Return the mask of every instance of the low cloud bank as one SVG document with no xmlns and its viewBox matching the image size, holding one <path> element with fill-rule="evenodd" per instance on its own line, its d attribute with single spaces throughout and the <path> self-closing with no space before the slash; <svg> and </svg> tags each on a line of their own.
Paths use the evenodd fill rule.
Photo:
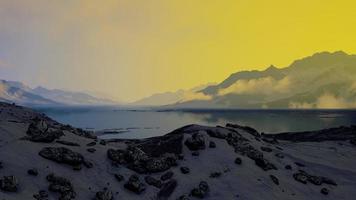
<svg viewBox="0 0 356 200">
<path fill-rule="evenodd" d="M 283 79 L 279 80 L 275 80 L 274 78 L 270 77 L 265 77 L 263 78 L 247 80 L 239 80 L 235 83 L 229 87 L 219 90 L 218 95 L 220 96 L 228 94 L 267 94 L 265 95 L 280 93 L 285 93 L 289 91 L 290 89 L 291 83 L 291 79 L 288 77 L 284 77 Z"/>
</svg>

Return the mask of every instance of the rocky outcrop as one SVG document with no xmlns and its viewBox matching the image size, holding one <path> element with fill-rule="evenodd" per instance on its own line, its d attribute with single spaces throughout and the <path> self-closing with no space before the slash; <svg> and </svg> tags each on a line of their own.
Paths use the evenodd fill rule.
<svg viewBox="0 0 356 200">
<path fill-rule="evenodd" d="M 159 192 L 158 191 L 157 198 L 159 200 L 165 200 L 169 199 L 169 198 L 174 191 L 178 184 L 176 180 L 173 179 L 164 184 Z"/>
<path fill-rule="evenodd" d="M 205 138 L 203 133 L 199 132 L 198 133 L 194 133 L 191 137 L 187 138 L 184 144 L 192 151 L 202 150 L 205 149 Z"/>
<path fill-rule="evenodd" d="M 75 198 L 76 196 L 76 194 L 72 185 L 70 181 L 67 179 L 63 177 L 56 176 L 53 174 L 49 174 L 46 178 L 49 183 L 50 181 L 49 190 L 49 191 L 59 193 L 60 195 L 59 200 L 70 200 Z"/>
<path fill-rule="evenodd" d="M 318 185 L 327 184 L 336 186 L 337 185 L 336 182 L 329 178 L 320 176 L 311 175 L 306 172 L 302 170 L 298 170 L 300 171 L 294 174 L 293 175 L 293 176 L 295 180 L 304 184 L 306 184 L 309 182 L 315 185 Z"/>
<path fill-rule="evenodd" d="M 191 192 L 191 196 L 199 198 L 205 198 L 208 194 L 209 190 L 209 186 L 207 182 L 203 181 L 200 182 L 198 187 L 193 189 Z"/>
<path fill-rule="evenodd" d="M 108 158 L 117 164 L 124 164 L 129 168 L 139 173 L 151 173 L 160 172 L 168 170 L 172 166 L 177 166 L 177 155 L 169 153 L 163 154 L 158 157 L 153 157 L 147 154 L 142 150 L 138 147 L 134 146 L 130 146 L 125 150 L 117 149 L 119 150 L 109 149 L 107 153 Z"/>
<path fill-rule="evenodd" d="M 114 199 L 112 191 L 107 188 L 104 188 L 103 190 L 96 193 L 95 198 L 94 200 L 112 200 Z"/>
<path fill-rule="evenodd" d="M 19 186 L 17 178 L 14 176 L 5 176 L 0 179 L 0 189 L 7 192 L 17 192 L 18 190 L 18 186 Z"/>
<path fill-rule="evenodd" d="M 132 175 L 132 177 L 131 175 L 129 179 L 124 185 L 124 187 L 128 190 L 137 194 L 141 194 L 142 192 L 146 190 L 146 186 L 142 183 L 137 175 Z"/>
<path fill-rule="evenodd" d="M 39 153 L 40 156 L 47 159 L 60 163 L 69 164 L 67 165 L 75 166 L 79 166 L 83 164 L 88 167 L 90 168 L 90 163 L 86 161 L 82 155 L 67 148 L 63 147 L 44 147 Z"/>
<path fill-rule="evenodd" d="M 30 124 L 26 133 L 28 135 L 24 138 L 31 141 L 36 142 L 50 143 L 57 139 L 59 139 L 62 135 L 63 137 L 63 132 L 61 130 L 54 128 L 47 124 L 47 122 L 38 118 L 35 118 L 33 122 Z"/>
</svg>

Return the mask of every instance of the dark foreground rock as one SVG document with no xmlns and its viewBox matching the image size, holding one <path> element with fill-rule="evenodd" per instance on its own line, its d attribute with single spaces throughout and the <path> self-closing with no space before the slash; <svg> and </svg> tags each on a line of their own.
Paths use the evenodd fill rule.
<svg viewBox="0 0 356 200">
<path fill-rule="evenodd" d="M 67 179 L 63 177 L 57 176 L 53 174 L 49 174 L 46 178 L 49 183 L 50 181 L 49 190 L 49 191 L 54 192 L 56 192 L 60 194 L 59 200 L 70 200 L 75 198 L 76 196 L 76 194 L 72 185 L 70 181 Z"/>
<path fill-rule="evenodd" d="M 33 123 L 30 124 L 26 133 L 28 135 L 24 138 L 31 141 L 36 142 L 50 143 L 64 135 L 62 130 L 59 130 L 55 128 L 49 126 L 46 121 L 42 120 L 38 118 L 35 118 Z"/>
<path fill-rule="evenodd" d="M 173 179 L 164 184 L 160 191 L 158 192 L 157 196 L 158 198 L 156 199 L 160 200 L 164 200 L 169 199 L 169 198 L 174 191 L 178 184 L 176 180 Z"/>
<path fill-rule="evenodd" d="M 69 149 L 64 147 L 44 147 L 38 154 L 44 158 L 60 163 L 68 164 L 69 165 L 76 166 L 80 165 L 84 163 L 84 157 L 80 154 Z"/>
<path fill-rule="evenodd" d="M 0 179 L 0 189 L 7 192 L 17 192 L 18 190 L 18 186 L 19 186 L 17 178 L 14 176 L 5 176 Z"/>
<path fill-rule="evenodd" d="M 208 194 L 209 190 L 209 186 L 207 182 L 203 181 L 200 182 L 198 187 L 193 189 L 191 192 L 191 194 L 193 197 L 202 198 L 206 197 Z"/>
<path fill-rule="evenodd" d="M 96 193 L 95 198 L 94 200 L 112 200 L 114 199 L 112 191 L 111 192 L 108 188 L 104 188 L 103 190 Z"/>
<path fill-rule="evenodd" d="M 315 185 L 318 185 L 327 184 L 336 186 L 338 184 L 333 180 L 331 179 L 326 177 L 320 176 L 311 175 L 306 172 L 302 170 L 298 170 L 300 171 L 294 174 L 293 175 L 293 176 L 295 180 L 304 184 L 306 184 L 309 182 Z"/>
<path fill-rule="evenodd" d="M 137 194 L 140 194 L 146 190 L 146 186 L 142 183 L 137 175 L 132 175 L 132 177 L 131 175 L 129 179 L 124 185 L 124 187 L 128 190 Z"/>
</svg>

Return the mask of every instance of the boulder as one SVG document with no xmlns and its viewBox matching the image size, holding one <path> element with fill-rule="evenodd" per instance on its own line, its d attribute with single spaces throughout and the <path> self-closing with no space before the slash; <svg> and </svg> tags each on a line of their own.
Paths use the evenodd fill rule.
<svg viewBox="0 0 356 200">
<path fill-rule="evenodd" d="M 190 173 L 190 169 L 187 167 L 180 167 L 180 170 L 182 174 L 186 174 Z"/>
<path fill-rule="evenodd" d="M 44 147 L 39 153 L 40 156 L 47 159 L 60 163 L 69 164 L 67 165 L 76 166 L 81 165 L 84 161 L 84 157 L 80 154 L 69 149 L 64 147 Z"/>
<path fill-rule="evenodd" d="M 34 168 L 33 169 L 29 169 L 27 172 L 29 175 L 36 176 L 38 175 L 38 170 Z"/>
<path fill-rule="evenodd" d="M 136 175 L 131 175 L 128 181 L 124 184 L 124 188 L 126 188 L 128 190 L 137 194 L 140 194 L 145 191 L 146 187 L 139 179 L 140 178 Z"/>
<path fill-rule="evenodd" d="M 270 175 L 270 177 L 274 184 L 279 185 L 279 180 L 276 176 L 272 175 Z"/>
<path fill-rule="evenodd" d="M 200 198 L 204 198 L 208 195 L 209 189 L 208 183 L 204 181 L 202 181 L 200 182 L 198 187 L 193 189 L 191 192 L 191 195 L 194 197 Z"/>
<path fill-rule="evenodd" d="M 37 200 L 48 200 L 49 195 L 47 191 L 43 190 L 40 190 L 38 193 L 33 195 L 33 198 Z"/>
<path fill-rule="evenodd" d="M 63 131 L 61 130 L 50 127 L 44 120 L 35 119 L 29 126 L 26 133 L 27 135 L 25 138 L 25 139 L 35 142 L 50 143 L 64 135 Z"/>
<path fill-rule="evenodd" d="M 205 139 L 204 135 L 200 132 L 196 133 L 195 133 L 189 138 L 187 138 L 184 144 L 192 151 L 195 151 L 205 149 Z"/>
<path fill-rule="evenodd" d="M 1 179 L 0 180 L 0 189 L 7 192 L 17 192 L 18 190 L 19 185 L 18 182 L 17 178 L 14 176 L 5 176 Z"/>
<path fill-rule="evenodd" d="M 165 200 L 169 199 L 169 198 L 174 191 L 177 186 L 177 184 L 178 184 L 176 180 L 173 179 L 164 184 L 160 190 L 157 195 L 157 199 L 160 200 Z"/>
<path fill-rule="evenodd" d="M 49 191 L 54 192 L 56 192 L 60 194 L 60 200 L 68 200 L 75 199 L 76 195 L 76 194 L 72 185 L 70 181 L 67 179 L 63 177 L 56 176 L 53 174 L 49 174 L 46 178 L 50 183 L 49 187 Z"/>
<path fill-rule="evenodd" d="M 112 200 L 114 199 L 112 191 L 106 188 L 103 189 L 103 190 L 96 193 L 95 198 L 94 200 Z"/>
<path fill-rule="evenodd" d="M 165 181 L 172 178 L 174 174 L 172 171 L 169 171 L 165 173 L 159 178 L 163 181 Z"/>
<path fill-rule="evenodd" d="M 151 176 L 146 176 L 145 178 L 145 182 L 149 185 L 151 185 L 155 187 L 160 188 L 162 187 L 162 182 L 159 180 Z"/>
</svg>

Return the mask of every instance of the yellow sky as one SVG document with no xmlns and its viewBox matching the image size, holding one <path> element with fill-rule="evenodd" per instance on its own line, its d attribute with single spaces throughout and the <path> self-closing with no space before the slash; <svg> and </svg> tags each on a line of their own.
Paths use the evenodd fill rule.
<svg viewBox="0 0 356 200">
<path fill-rule="evenodd" d="M 8 42 L 0 48 L 0 61 L 13 64 L 26 71 L 28 76 L 8 73 L 9 78 L 17 78 L 32 85 L 47 85 L 51 87 L 99 91 L 123 100 L 130 101 L 158 92 L 188 88 L 209 82 L 220 82 L 232 73 L 241 70 L 263 69 L 272 64 L 282 68 L 296 59 L 321 51 L 330 51 L 343 50 L 349 53 L 356 53 L 356 1 L 346 0 L 300 0 L 296 1 L 274 0 L 159 0 L 124 0 L 120 1 L 104 0 L 49 1 L 45 0 L 22 1 L 18 0 L 1 0 L 0 5 L 0 40 Z"/>
</svg>

